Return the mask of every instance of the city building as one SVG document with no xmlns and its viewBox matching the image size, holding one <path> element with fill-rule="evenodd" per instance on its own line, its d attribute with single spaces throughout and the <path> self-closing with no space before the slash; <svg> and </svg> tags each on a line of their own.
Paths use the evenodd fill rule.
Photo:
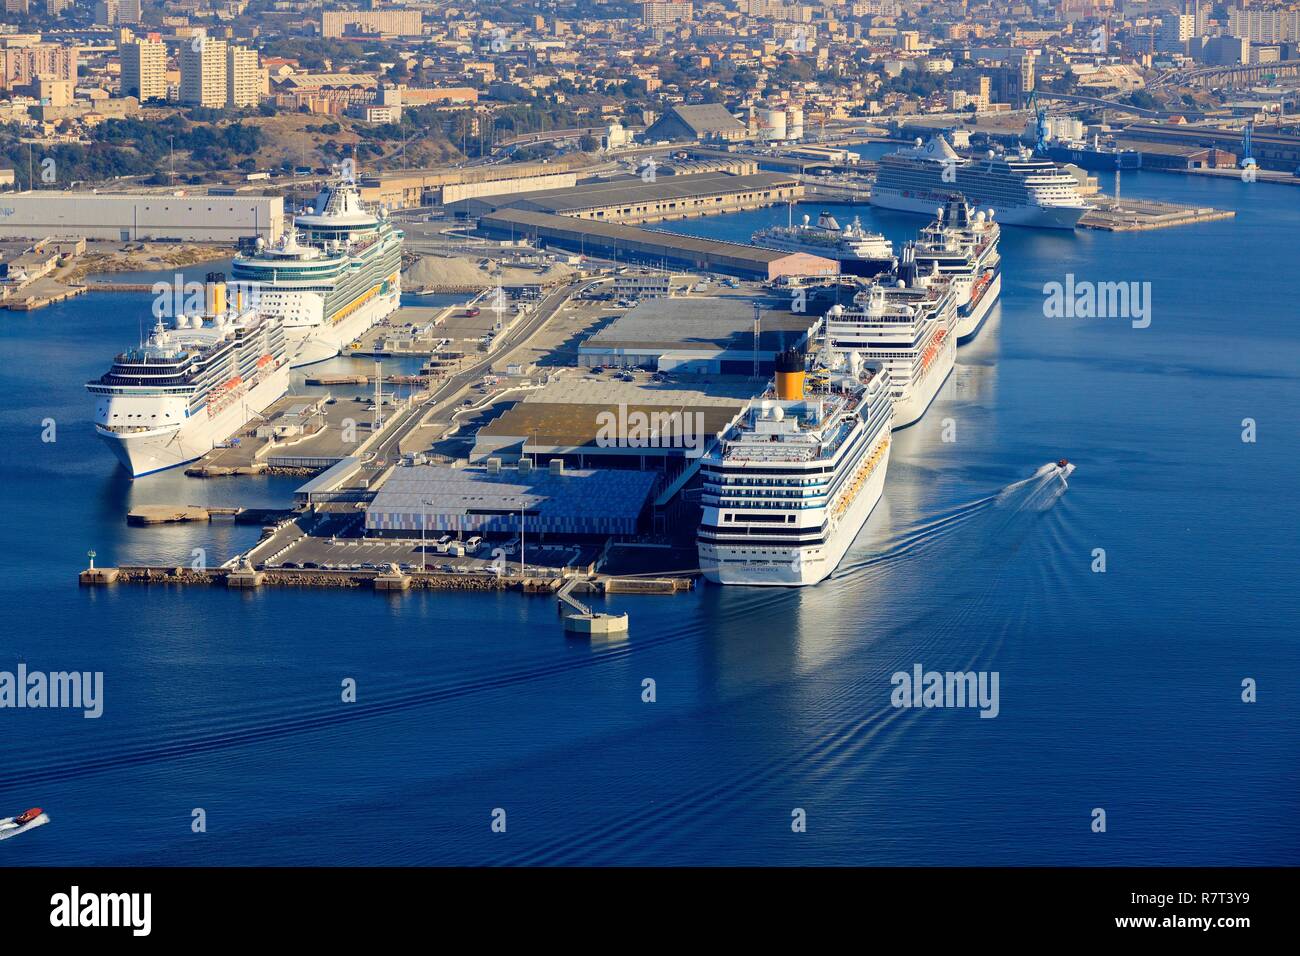
<svg viewBox="0 0 1300 956">
<path fill-rule="evenodd" d="M 50 43 L 35 43 L 27 46 L 8 46 L 0 51 L 0 61 L 3 67 L 0 71 L 0 89 L 10 89 L 31 84 L 38 76 L 77 82 L 78 52 L 76 47 Z"/>
<path fill-rule="evenodd" d="M 649 26 L 664 25 L 691 20 L 693 16 L 693 4 L 689 2 L 647 2 L 641 4 L 641 17 L 643 25 Z"/>
<path fill-rule="evenodd" d="M 167 99 L 166 68 L 166 48 L 163 43 L 149 40 L 139 40 L 123 44 L 120 48 L 121 76 L 120 95 L 137 97 L 141 103 Z"/>
<path fill-rule="evenodd" d="M 201 37 L 182 46 L 180 57 L 181 79 L 179 100 L 183 103 L 218 109 L 226 108 L 228 100 L 228 48 L 225 41 Z"/>
<path fill-rule="evenodd" d="M 418 10 L 327 11 L 321 13 L 321 35 L 326 38 L 340 38 L 346 35 L 419 36 L 423 34 L 422 12 Z"/>
<path fill-rule="evenodd" d="M 226 105 L 230 108 L 244 108 L 258 106 L 261 93 L 261 80 L 258 53 L 255 49 L 238 46 L 229 46 L 227 53 L 227 77 L 226 81 L 227 97 Z"/>
</svg>

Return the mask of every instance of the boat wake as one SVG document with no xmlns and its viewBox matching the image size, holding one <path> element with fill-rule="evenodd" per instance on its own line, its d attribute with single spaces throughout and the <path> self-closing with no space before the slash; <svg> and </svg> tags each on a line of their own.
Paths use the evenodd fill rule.
<svg viewBox="0 0 1300 956">
<path fill-rule="evenodd" d="M 1073 474 L 1076 466 L 1070 463 L 1053 462 L 1044 464 L 1030 477 L 1008 485 L 994 497 L 999 506 L 1024 510 L 1043 511 L 1055 504 L 1068 488 L 1068 477 Z"/>
<path fill-rule="evenodd" d="M 11 817 L 0 819 L 0 841 L 7 840 L 38 827 L 50 823 L 49 815 L 39 811 L 35 816 L 28 816 L 33 811 L 29 811 L 17 818 Z"/>
</svg>

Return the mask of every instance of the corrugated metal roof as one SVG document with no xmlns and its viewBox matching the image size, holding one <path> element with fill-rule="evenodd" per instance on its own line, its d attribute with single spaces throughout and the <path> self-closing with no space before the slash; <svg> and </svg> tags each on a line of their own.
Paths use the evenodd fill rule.
<svg viewBox="0 0 1300 956">
<path fill-rule="evenodd" d="M 734 243 L 669 233 L 606 222 L 573 218 L 520 208 L 507 208 L 480 217 L 480 224 L 520 225 L 567 233 L 576 237 L 582 235 L 640 245 L 657 244 L 669 250 L 677 250 L 687 253 L 730 257 L 764 265 L 787 258 L 791 253 Z"/>
<path fill-rule="evenodd" d="M 681 177 L 668 175 L 647 183 L 638 176 L 631 176 L 559 189 L 537 191 L 502 200 L 502 208 L 531 209 L 547 212 L 565 213 L 585 209 L 687 199 L 705 196 L 750 192 L 797 185 L 797 181 L 786 175 L 774 173 L 756 173 L 748 175 L 702 174 Z"/>
</svg>

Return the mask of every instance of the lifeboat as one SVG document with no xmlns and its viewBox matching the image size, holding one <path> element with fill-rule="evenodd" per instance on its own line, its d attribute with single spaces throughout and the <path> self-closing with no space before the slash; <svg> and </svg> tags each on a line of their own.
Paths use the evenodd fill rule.
<svg viewBox="0 0 1300 956">
<path fill-rule="evenodd" d="M 42 808 L 36 807 L 25 811 L 14 819 L 14 822 L 20 826 L 30 822 L 42 814 Z"/>
</svg>

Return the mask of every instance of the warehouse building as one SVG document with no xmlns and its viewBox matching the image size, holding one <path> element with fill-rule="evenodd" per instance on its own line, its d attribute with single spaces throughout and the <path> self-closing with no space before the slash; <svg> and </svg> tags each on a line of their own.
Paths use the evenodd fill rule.
<svg viewBox="0 0 1300 956">
<path fill-rule="evenodd" d="M 536 191 L 512 200 L 472 199 L 451 205 L 452 211 L 459 215 L 480 216 L 507 208 L 611 223 L 634 224 L 687 218 L 753 209 L 795 201 L 803 196 L 804 186 L 792 176 L 770 173 L 740 175 L 699 173 L 695 175 L 654 177 L 648 181 L 639 176 L 629 176 L 582 184 L 569 188 Z"/>
<path fill-rule="evenodd" d="M 693 142 L 713 141 L 736 142 L 747 139 L 749 135 L 747 124 L 739 119 L 720 104 L 700 104 L 696 105 L 676 105 L 647 129 L 643 137 L 644 141 L 652 143 L 663 141 L 678 142 L 688 141 Z"/>
<path fill-rule="evenodd" d="M 119 241 L 165 240 L 234 243 L 244 237 L 261 236 L 269 243 L 277 241 L 283 232 L 284 198 L 277 196 L 140 195 L 35 191 L 0 195 L 0 238 L 36 239 L 54 235 L 72 235 L 92 239 Z"/>
<path fill-rule="evenodd" d="M 509 208 L 482 215 L 478 222 L 478 232 L 492 238 L 516 240 L 525 238 L 580 254 L 608 258 L 620 263 L 640 263 L 661 268 L 682 268 L 767 280 L 783 276 L 826 276 L 838 274 L 839 264 L 835 260 L 799 253 L 792 253 L 721 241 L 647 230 L 610 222 L 592 221 L 516 208 Z"/>
<path fill-rule="evenodd" d="M 460 535 L 519 535 L 521 522 L 528 537 L 554 535 L 581 539 L 634 534 L 641 529 L 648 502 L 660 476 L 638 471 L 570 470 L 558 467 L 534 470 L 526 459 L 516 468 L 456 468 L 438 465 L 420 465 L 396 468 L 366 510 L 365 533 L 373 536 L 410 538 L 421 534 L 450 533 Z"/>
<path fill-rule="evenodd" d="M 1131 149 L 1135 142 L 1168 144 L 1201 149 L 1212 148 L 1218 151 L 1211 164 L 1220 162 L 1218 157 L 1241 149 L 1242 130 L 1166 123 L 1138 123 L 1125 126 L 1119 135 Z M 1251 138 L 1252 154 L 1260 168 L 1290 172 L 1300 168 L 1300 135 L 1255 129 Z"/>
<path fill-rule="evenodd" d="M 543 466 L 558 458 L 570 467 L 585 468 L 660 470 L 670 477 L 708 452 L 761 386 L 747 377 L 719 378 L 687 382 L 643 382 L 567 377 L 530 394 L 479 429 L 469 458 L 476 463 L 529 459 Z"/>
<path fill-rule="evenodd" d="M 580 344 L 578 362 L 581 367 L 642 367 L 661 372 L 708 375 L 751 375 L 756 356 L 760 375 L 772 374 L 776 354 L 791 348 L 803 350 L 816 319 L 806 314 L 764 311 L 760 314 L 757 354 L 755 350 L 753 299 L 745 296 L 729 296 L 664 298 L 645 300 Z"/>
</svg>

